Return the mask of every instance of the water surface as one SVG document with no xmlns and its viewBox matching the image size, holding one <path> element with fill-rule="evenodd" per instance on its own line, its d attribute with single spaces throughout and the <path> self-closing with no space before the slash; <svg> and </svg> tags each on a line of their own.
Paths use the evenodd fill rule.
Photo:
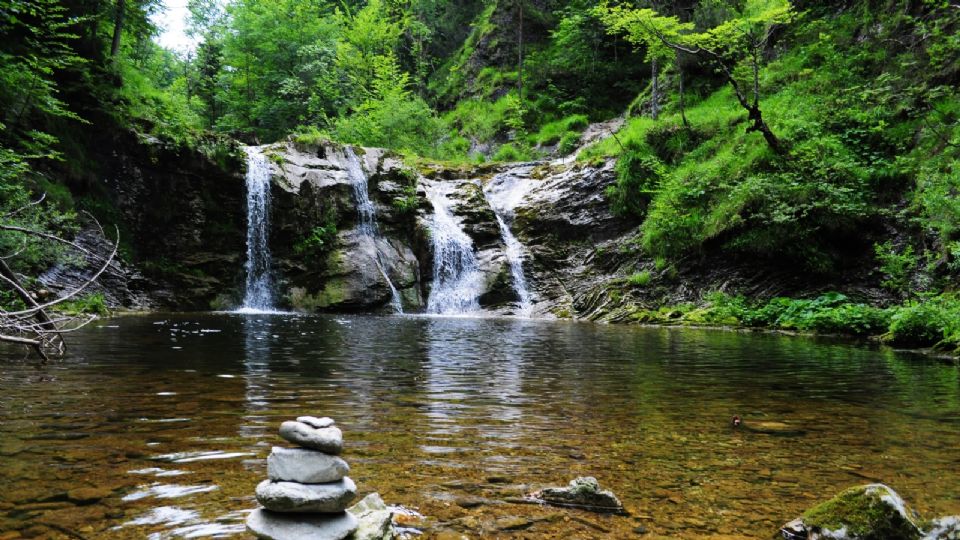
<svg viewBox="0 0 960 540">
<path fill-rule="evenodd" d="M 657 329 L 529 320 L 413 317 L 216 315 L 120 316 L 71 336 L 69 358 L 38 370 L 18 350 L 0 349 L 0 537 L 117 538 L 243 537 L 241 520 L 256 504 L 251 492 L 265 474 L 265 461 L 280 421 L 305 414 L 334 416 L 345 433 L 345 457 L 362 492 L 379 491 L 388 503 L 417 508 L 426 537 L 451 528 L 474 538 L 640 538 L 739 538 L 767 538 L 781 523 L 847 486 L 870 481 L 886 481 L 926 516 L 960 513 L 960 381 L 956 368 L 917 357 L 809 339 L 688 329 Z M 578 475 L 593 475 L 619 495 L 632 515 L 606 516 L 509 502 L 539 487 L 564 484 Z M 735 413 L 749 421 L 783 421 L 805 433 L 789 437 L 732 430 L 727 423 Z"/>
</svg>

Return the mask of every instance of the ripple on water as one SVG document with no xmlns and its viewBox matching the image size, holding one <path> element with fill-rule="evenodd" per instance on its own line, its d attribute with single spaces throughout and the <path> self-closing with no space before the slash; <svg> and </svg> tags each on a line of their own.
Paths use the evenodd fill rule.
<svg viewBox="0 0 960 540">
<path fill-rule="evenodd" d="M 184 485 L 155 483 L 142 489 L 127 495 L 122 498 L 123 501 L 135 501 L 149 497 L 153 497 L 161 499 L 178 498 L 196 494 L 210 492 L 220 488 L 215 485 Z"/>
</svg>

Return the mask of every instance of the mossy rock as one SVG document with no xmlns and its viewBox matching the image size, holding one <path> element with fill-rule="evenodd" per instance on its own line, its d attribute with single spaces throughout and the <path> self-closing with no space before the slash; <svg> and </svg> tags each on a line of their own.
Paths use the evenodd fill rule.
<svg viewBox="0 0 960 540">
<path fill-rule="evenodd" d="M 775 538 L 787 540 L 815 540 L 824 539 L 849 540 L 920 540 L 923 536 L 920 519 L 914 511 L 908 508 L 900 496 L 892 489 L 882 484 L 869 484 L 848 489 L 829 500 L 811 508 L 800 517 L 781 528 Z"/>
</svg>

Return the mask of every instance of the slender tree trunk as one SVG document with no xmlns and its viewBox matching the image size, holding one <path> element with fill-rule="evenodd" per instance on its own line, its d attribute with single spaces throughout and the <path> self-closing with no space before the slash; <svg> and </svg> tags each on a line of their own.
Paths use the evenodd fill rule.
<svg viewBox="0 0 960 540">
<path fill-rule="evenodd" d="M 655 120 L 657 120 L 659 115 L 659 66 L 658 60 L 654 58 L 651 64 L 652 89 L 651 92 L 651 117 Z"/>
<path fill-rule="evenodd" d="M 521 104 L 523 103 L 523 0 L 517 0 L 518 14 L 518 19 L 519 21 L 518 28 L 518 91 Z"/>
<path fill-rule="evenodd" d="M 685 115 L 685 96 L 684 77 L 683 70 L 677 62 L 678 83 L 679 89 L 678 103 L 683 126 L 689 128 L 689 123 Z"/>
<path fill-rule="evenodd" d="M 124 22 L 125 12 L 125 0 L 116 0 L 114 27 L 110 55 L 112 57 L 116 57 L 119 51 L 121 39 L 121 35 Z"/>
</svg>

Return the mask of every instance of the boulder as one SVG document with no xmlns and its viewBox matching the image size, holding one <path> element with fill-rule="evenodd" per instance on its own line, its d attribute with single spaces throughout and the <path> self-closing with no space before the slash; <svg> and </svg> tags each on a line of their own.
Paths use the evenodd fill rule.
<svg viewBox="0 0 960 540">
<path fill-rule="evenodd" d="M 366 496 L 359 502 L 347 510 L 351 514 L 358 519 L 359 526 L 352 540 L 391 540 L 394 536 L 392 525 L 393 512 L 383 501 L 377 492 Z"/>
<path fill-rule="evenodd" d="M 869 484 L 848 489 L 829 500 L 811 508 L 800 517 L 784 525 L 774 538 L 785 540 L 894 540 L 918 540 L 925 537 L 918 517 L 894 490 L 882 484 Z"/>
<path fill-rule="evenodd" d="M 273 447 L 271 454 L 267 457 L 267 464 L 268 476 L 271 480 L 295 482 L 307 484 L 315 484 L 339 481 L 349 473 L 349 466 L 343 459 L 314 450 L 299 448 L 293 448 Z"/>
<path fill-rule="evenodd" d="M 570 482 L 567 487 L 559 488 L 545 488 L 531 495 L 532 498 L 548 504 L 560 506 L 575 507 L 598 512 L 623 513 L 623 507 L 618 498 L 610 491 L 601 489 L 597 480 L 592 477 L 580 477 Z"/>
<path fill-rule="evenodd" d="M 269 510 L 277 512 L 326 513 L 335 513 L 344 511 L 352 500 L 356 497 L 356 485 L 348 476 L 339 481 L 322 484 L 301 484 L 293 482 L 289 482 L 266 480 L 257 485 L 256 492 L 256 497 L 260 504 Z"/>
<path fill-rule="evenodd" d="M 334 515 L 293 515 L 272 513 L 263 509 L 256 509 L 248 517 L 246 522 L 247 530 L 261 540 L 342 540 L 348 537 L 356 531 L 359 524 L 356 518 L 348 512 L 344 512 Z"/>
<path fill-rule="evenodd" d="M 318 450 L 325 453 L 334 455 L 341 454 L 343 447 L 342 432 L 335 426 L 317 429 L 303 422 L 295 421 L 286 421 L 281 424 L 279 431 L 280 436 L 286 440 L 303 447 Z"/>
</svg>

